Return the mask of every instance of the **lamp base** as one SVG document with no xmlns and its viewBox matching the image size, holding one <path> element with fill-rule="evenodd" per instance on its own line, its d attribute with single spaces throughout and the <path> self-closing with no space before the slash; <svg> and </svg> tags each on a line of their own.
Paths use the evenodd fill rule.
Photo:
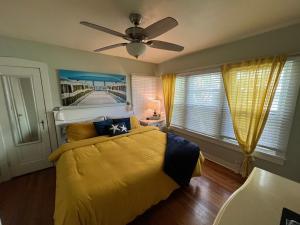
<svg viewBox="0 0 300 225">
<path fill-rule="evenodd" d="M 158 114 L 155 112 L 154 112 L 152 117 L 147 117 L 146 120 L 159 120 L 160 118 L 160 114 Z"/>
</svg>

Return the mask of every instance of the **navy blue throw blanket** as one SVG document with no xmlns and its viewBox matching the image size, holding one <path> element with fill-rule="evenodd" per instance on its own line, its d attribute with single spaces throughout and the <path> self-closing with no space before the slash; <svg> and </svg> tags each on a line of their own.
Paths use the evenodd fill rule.
<svg viewBox="0 0 300 225">
<path fill-rule="evenodd" d="M 168 132 L 167 135 L 167 146 L 165 154 L 164 165 L 164 169 L 165 173 L 175 180 L 180 186 L 188 186 L 196 165 L 198 158 L 199 158 L 200 150 L 198 145 L 172 133 Z"/>
</svg>

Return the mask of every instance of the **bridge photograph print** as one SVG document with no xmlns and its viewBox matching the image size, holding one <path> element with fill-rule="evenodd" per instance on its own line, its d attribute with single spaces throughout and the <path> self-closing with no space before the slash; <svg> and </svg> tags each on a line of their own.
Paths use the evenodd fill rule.
<svg viewBox="0 0 300 225">
<path fill-rule="evenodd" d="M 68 70 L 57 70 L 60 81 L 61 97 L 63 106 L 97 106 L 107 104 L 126 103 L 126 75 L 114 74 L 99 73 L 78 71 Z"/>
</svg>

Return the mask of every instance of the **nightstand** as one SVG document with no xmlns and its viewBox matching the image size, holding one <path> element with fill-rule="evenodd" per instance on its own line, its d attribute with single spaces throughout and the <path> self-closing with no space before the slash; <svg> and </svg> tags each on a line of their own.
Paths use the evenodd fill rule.
<svg viewBox="0 0 300 225">
<path fill-rule="evenodd" d="M 140 120 L 140 124 L 143 126 L 155 126 L 160 128 L 161 130 L 165 125 L 165 121 L 164 119 L 161 119 L 157 120 Z"/>
</svg>

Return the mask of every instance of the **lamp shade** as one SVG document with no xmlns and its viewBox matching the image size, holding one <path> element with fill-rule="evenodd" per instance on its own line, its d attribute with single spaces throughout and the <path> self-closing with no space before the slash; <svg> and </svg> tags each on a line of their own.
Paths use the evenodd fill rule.
<svg viewBox="0 0 300 225">
<path fill-rule="evenodd" d="M 144 43 L 138 42 L 131 42 L 133 43 L 128 43 L 126 46 L 127 52 L 131 55 L 137 58 L 144 53 L 146 49 L 146 45 Z"/>
<path fill-rule="evenodd" d="M 159 112 L 160 110 L 161 105 L 160 104 L 160 100 L 156 99 L 153 99 L 149 101 L 148 104 L 148 109 L 154 110 L 155 112 Z"/>
</svg>

